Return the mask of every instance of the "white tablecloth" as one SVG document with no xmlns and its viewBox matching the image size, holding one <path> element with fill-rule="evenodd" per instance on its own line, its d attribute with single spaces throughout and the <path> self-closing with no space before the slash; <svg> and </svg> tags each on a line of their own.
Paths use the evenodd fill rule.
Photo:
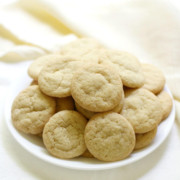
<svg viewBox="0 0 180 180">
<path fill-rule="evenodd" d="M 168 179 L 176 180 L 180 180 L 180 173 L 179 169 L 180 165 L 180 123 L 176 120 L 173 127 L 171 132 L 168 137 L 162 145 L 156 150 L 151 154 L 141 160 L 129 165 L 123 167 L 110 170 L 100 171 L 84 171 L 74 170 L 58 167 L 47 163 L 35 157 L 23 149 L 14 139 L 10 133 L 6 125 L 5 120 L 3 116 L 3 110 L 6 97 L 10 84 L 15 81 L 20 74 L 26 70 L 29 63 L 28 61 L 24 61 L 26 62 L 12 63 L 7 64 L 0 61 L 0 180 L 36 180 L 40 179 L 45 180 L 80 180 L 78 179 L 94 180 L 98 179 L 109 180 L 111 179 L 116 180 L 122 179 L 123 180 L 137 180 L 135 179 L 144 180 L 170 180 Z M 134 51 L 142 57 L 144 56 L 136 46 Z M 133 42 L 125 45 L 126 48 L 133 49 Z M 117 41 L 113 43 L 111 39 L 109 46 L 117 47 Z M 107 39 L 102 39 L 103 35 L 98 37 L 107 44 L 109 36 Z M 128 39 L 122 39 L 125 43 Z M 143 45 L 147 45 L 145 41 Z M 113 31 L 117 33 L 116 29 Z M 153 59 L 152 55 L 149 57 Z M 93 37 L 93 33 L 88 33 L 91 34 Z M 146 46 L 146 50 L 149 48 Z M 122 46 L 122 43 L 119 44 Z M 87 34 L 88 32 L 84 33 Z"/>
</svg>

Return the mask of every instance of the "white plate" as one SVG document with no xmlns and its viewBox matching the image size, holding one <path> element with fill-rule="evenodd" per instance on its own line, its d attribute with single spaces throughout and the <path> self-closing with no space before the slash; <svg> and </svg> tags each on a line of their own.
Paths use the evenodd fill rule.
<svg viewBox="0 0 180 180">
<path fill-rule="evenodd" d="M 16 130 L 12 124 L 11 119 L 11 106 L 14 99 L 20 91 L 27 87 L 30 84 L 31 80 L 25 72 L 12 86 L 11 85 L 10 91 L 7 96 L 7 100 L 5 106 L 5 117 L 7 124 L 8 128 L 15 139 L 22 147 L 32 154 L 48 163 L 51 163 L 58 166 L 74 169 L 85 170 L 101 170 L 114 168 L 123 166 L 134 162 L 140 159 L 141 159 L 151 153 L 162 144 L 162 143 L 165 139 L 169 133 L 172 127 L 175 117 L 175 111 L 174 104 L 172 110 L 168 118 L 165 120 L 159 125 L 157 134 L 152 144 L 146 148 L 143 149 L 138 151 L 133 152 L 129 157 L 123 160 L 116 162 L 102 162 L 95 159 L 81 157 L 68 160 L 59 159 L 50 155 L 46 150 L 40 137 L 38 137 L 31 135 L 27 135 Z M 171 94 L 169 90 L 166 85 L 165 89 L 171 96 Z"/>
</svg>

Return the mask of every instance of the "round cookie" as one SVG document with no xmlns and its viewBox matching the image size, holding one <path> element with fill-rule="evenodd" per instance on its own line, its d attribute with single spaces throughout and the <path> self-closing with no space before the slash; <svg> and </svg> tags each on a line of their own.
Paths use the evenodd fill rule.
<svg viewBox="0 0 180 180">
<path fill-rule="evenodd" d="M 32 62 L 28 69 L 28 73 L 30 77 L 31 77 L 35 80 L 37 81 L 38 79 L 39 74 L 43 67 L 48 63 L 55 60 L 59 60 L 61 57 L 60 55 L 56 55 L 50 54 L 52 55 L 46 55 L 38 58 Z"/>
<path fill-rule="evenodd" d="M 143 73 L 145 77 L 145 81 L 143 87 L 147 89 L 155 94 L 159 93 L 164 88 L 165 82 L 165 78 L 163 74 L 158 68 L 153 65 L 149 64 L 142 64 Z"/>
<path fill-rule="evenodd" d="M 104 54 L 103 52 L 102 55 L 99 61 L 99 64 L 108 64 L 109 66 L 113 66 L 114 69 L 117 69 L 122 80 L 123 85 L 132 88 L 137 88 L 141 87 L 144 83 L 144 77 L 140 63 L 136 57 L 126 52 L 119 51 L 115 50 L 104 50 Z"/>
<path fill-rule="evenodd" d="M 50 119 L 46 125 L 45 125 L 43 133 L 43 141 L 49 153 L 59 158 L 67 159 L 76 157 L 81 155 L 85 152 L 86 148 L 86 147 L 84 139 L 84 132 L 87 121 L 86 120 L 81 114 L 75 111 L 65 110 L 64 110 L 57 113 L 53 116 Z"/>
<path fill-rule="evenodd" d="M 134 129 L 135 133 L 144 133 L 150 131 L 156 127 L 158 125 L 162 118 L 162 107 L 160 102 L 158 98 L 151 92 L 143 88 L 139 88 L 141 89 L 130 90 L 126 90 L 125 95 L 124 105 L 122 110 L 121 113 L 132 125 Z"/>
<path fill-rule="evenodd" d="M 80 38 L 82 39 L 78 39 L 66 45 L 61 48 L 60 54 L 65 55 L 71 56 L 75 57 L 73 56 L 79 57 L 84 56 L 92 51 L 97 49 L 101 49 L 103 47 L 97 40 L 90 38 Z"/>
<path fill-rule="evenodd" d="M 144 148 L 145 147 L 151 144 L 151 143 L 155 137 L 157 132 L 157 127 L 152 130 L 148 132 L 140 134 L 136 134 L 136 142 L 134 150 L 135 148 L 135 150 Z"/>
<path fill-rule="evenodd" d="M 27 88 L 21 92 L 19 94 L 15 99 L 12 106 L 12 120 L 15 127 L 19 130 L 25 133 L 30 134 L 38 134 L 42 132 L 45 124 L 46 124 L 49 119 L 55 112 L 55 105 L 56 107 L 55 101 L 53 98 L 49 97 L 41 92 L 38 85 L 32 85 Z"/>
<path fill-rule="evenodd" d="M 75 59 L 70 57 L 64 56 L 57 60 L 51 61 L 51 63 L 45 65 L 41 71 L 38 78 L 38 82 L 41 90 L 46 94 L 50 96 L 62 98 L 63 97 L 71 96 L 70 88 L 73 75 L 74 72 L 77 71 L 81 63 L 81 62 Z"/>
<path fill-rule="evenodd" d="M 77 103 L 84 108 L 90 111 L 95 112 L 101 112 L 110 110 L 117 106 L 120 101 L 121 101 L 122 97 L 122 90 L 123 92 L 122 84 L 121 80 L 117 72 L 109 67 L 103 65 L 95 64 L 87 64 L 77 71 L 75 72 L 73 77 L 71 86 L 71 90 L 72 96 Z"/>
<path fill-rule="evenodd" d="M 69 97 L 61 98 L 57 98 L 56 101 L 56 112 L 58 112 L 64 110 L 74 110 L 74 101 L 72 97 L 70 95 Z"/>
<path fill-rule="evenodd" d="M 162 120 L 166 119 L 169 115 L 171 111 L 172 107 L 173 104 L 172 99 L 169 94 L 165 91 L 164 90 L 160 92 L 157 96 L 159 99 L 161 103 L 163 112 Z"/>
<path fill-rule="evenodd" d="M 94 114 L 95 116 L 96 112 L 89 111 L 83 108 L 76 102 L 75 101 L 75 106 L 78 112 L 79 112 L 83 115 L 88 119 L 90 119 Z M 111 110 L 111 111 L 115 112 L 120 113 L 120 112 L 122 109 L 124 102 L 124 91 L 122 94 L 122 98 L 120 102 L 116 107 Z"/>
<path fill-rule="evenodd" d="M 117 161 L 125 158 L 128 157 L 133 150 L 135 145 L 135 134 L 133 129 L 131 125 L 124 117 L 117 113 L 113 112 L 99 113 L 94 116 L 90 120 L 87 124 L 85 130 L 85 141 L 87 148 L 93 156 L 100 160 L 105 161 Z"/>
</svg>

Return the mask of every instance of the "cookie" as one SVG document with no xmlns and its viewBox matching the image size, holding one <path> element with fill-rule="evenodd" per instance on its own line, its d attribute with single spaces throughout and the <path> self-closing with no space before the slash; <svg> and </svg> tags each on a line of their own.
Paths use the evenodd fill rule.
<svg viewBox="0 0 180 180">
<path fill-rule="evenodd" d="M 155 137 L 157 132 L 157 127 L 152 130 L 148 132 L 140 134 L 136 134 L 136 142 L 134 150 L 135 148 L 135 150 L 144 148 L 145 147 L 151 144 L 151 143 Z"/>
<path fill-rule="evenodd" d="M 76 102 L 75 101 L 75 106 L 78 112 L 79 112 L 83 115 L 88 119 L 90 119 L 94 114 L 95 116 L 96 112 L 89 111 L 83 108 Z M 111 111 L 115 112 L 120 113 L 120 112 L 122 109 L 124 102 L 124 91 L 122 94 L 122 98 L 120 102 L 116 107 L 111 110 Z"/>
<path fill-rule="evenodd" d="M 49 153 L 59 158 L 67 159 L 76 157 L 81 155 L 85 152 L 86 148 L 85 142 L 84 139 L 84 132 L 87 121 L 86 120 L 81 114 L 75 111 L 68 110 L 64 110 L 57 113 L 53 116 L 50 119 L 46 125 L 45 125 L 43 133 L 43 141 Z"/>
<path fill-rule="evenodd" d="M 94 158 L 94 156 L 90 153 L 88 149 L 82 154 L 83 157 L 90 158 Z"/>
<path fill-rule="evenodd" d="M 69 97 L 61 98 L 56 98 L 56 112 L 64 110 L 74 110 L 74 101 L 72 97 L 70 95 Z"/>
<path fill-rule="evenodd" d="M 42 132 L 45 124 L 46 124 L 50 117 L 55 113 L 55 109 L 56 105 L 54 98 L 49 97 L 41 92 L 38 85 L 32 85 L 27 88 L 21 92 L 19 94 L 15 99 L 12 106 L 12 120 L 15 127 L 19 130 L 25 133 L 30 134 L 38 134 Z"/>
<path fill-rule="evenodd" d="M 158 98 L 151 92 L 143 88 L 139 88 L 141 89 L 130 90 L 126 90 L 125 95 L 124 105 L 122 110 L 121 113 L 132 125 L 134 129 L 135 133 L 144 133 L 152 130 L 153 129 L 158 125 L 162 118 L 162 109 L 161 104 Z"/>
<path fill-rule="evenodd" d="M 50 96 L 62 98 L 63 97 L 71 96 L 70 88 L 73 75 L 74 72 L 77 71 L 80 65 L 80 61 L 70 57 L 64 56 L 57 60 L 51 61 L 52 62 L 44 66 L 39 75 L 38 80 L 39 85 L 41 90 L 46 94 Z"/>
<path fill-rule="evenodd" d="M 115 50 L 105 50 L 99 61 L 99 64 L 107 64 L 110 66 L 111 66 L 118 71 L 120 76 L 122 80 L 123 85 L 132 88 L 136 88 L 141 87 L 144 83 L 144 76 L 142 70 L 141 64 L 140 63 L 136 57 L 126 52 L 119 51 Z"/>
<path fill-rule="evenodd" d="M 92 51 L 97 49 L 101 49 L 103 47 L 102 44 L 100 44 L 97 40 L 90 38 L 82 38 L 78 39 L 66 45 L 61 48 L 60 54 L 65 55 L 71 56 L 75 57 L 73 56 L 79 57 L 84 56 L 91 52 Z"/>
<path fill-rule="evenodd" d="M 154 94 L 158 94 L 159 92 L 163 90 L 165 83 L 165 78 L 162 72 L 158 68 L 153 65 L 149 64 L 142 64 L 142 67 L 145 78 L 145 82 L 144 83 L 143 88 L 145 88 L 154 93 Z"/>
<path fill-rule="evenodd" d="M 100 160 L 105 161 L 117 161 L 125 158 L 128 157 L 134 148 L 135 144 L 135 134 L 133 129 L 131 125 L 124 117 L 117 113 L 113 112 L 110 112 L 106 113 L 99 113 L 94 116 L 90 120 L 87 124 L 85 130 L 85 141 L 87 148 L 93 156 Z"/>
<path fill-rule="evenodd" d="M 83 108 L 93 112 L 101 112 L 110 110 L 117 106 L 120 101 L 121 101 L 122 97 L 122 91 L 123 91 L 121 79 L 116 71 L 107 66 L 96 64 L 87 64 L 77 71 L 74 74 L 73 79 L 72 77 L 71 91 L 73 99 Z"/>
<path fill-rule="evenodd" d="M 160 92 L 157 96 L 159 99 L 161 103 L 162 107 L 163 117 L 162 115 L 162 120 L 166 119 L 169 115 L 171 111 L 172 107 L 173 104 L 172 99 L 169 94 L 165 91 L 164 90 Z"/>
<path fill-rule="evenodd" d="M 38 79 L 39 74 L 42 69 L 45 65 L 53 60 L 57 60 L 61 58 L 61 56 L 59 55 L 47 55 L 40 57 L 33 61 L 31 65 L 30 65 L 28 69 L 28 73 L 30 77 L 37 81 Z"/>
</svg>

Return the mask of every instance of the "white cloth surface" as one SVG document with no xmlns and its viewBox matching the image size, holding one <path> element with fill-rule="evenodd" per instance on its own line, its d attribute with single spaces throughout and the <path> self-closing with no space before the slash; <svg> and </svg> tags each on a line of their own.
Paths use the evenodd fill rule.
<svg viewBox="0 0 180 180">
<path fill-rule="evenodd" d="M 0 33 L 6 36 L 7 36 L 7 33 L 12 35 L 12 36 L 16 38 L 16 40 L 22 43 L 26 43 L 40 47 L 44 49 L 49 52 L 54 52 L 59 50 L 62 45 L 62 41 L 64 44 L 64 39 L 72 38 L 73 35 L 67 35 L 67 37 L 61 34 L 57 33 L 55 29 L 54 29 L 50 26 L 44 23 L 40 23 L 38 19 L 35 18 L 24 10 L 16 6 L 12 5 L 13 6 L 8 6 L 0 10 Z"/>
<path fill-rule="evenodd" d="M 26 45 L 17 45 L 13 47 L 6 51 L 0 53 L 0 60 L 2 60 L 8 62 L 14 62 L 30 59 L 34 59 L 46 54 L 46 52 L 44 50 L 37 47 L 30 46 Z"/>
<path fill-rule="evenodd" d="M 3 180 L 36 180 L 40 179 L 45 180 L 74 180 L 78 179 L 95 180 L 99 179 L 108 180 L 112 179 L 117 180 L 121 179 L 124 180 L 157 180 L 161 179 L 166 180 L 180 180 L 180 125 L 178 121 L 180 118 L 180 104 L 178 100 L 180 96 L 180 84 L 179 80 L 180 74 L 179 54 L 180 22 L 179 16 L 180 12 L 166 1 L 145 1 L 141 0 L 127 1 L 102 1 L 91 1 L 91 4 L 79 0 L 75 1 L 39 0 L 32 0 L 28 2 L 35 2 L 41 4 L 41 8 L 45 8 L 50 13 L 58 19 L 62 21 L 72 29 L 80 34 L 88 35 L 98 39 L 110 47 L 129 51 L 139 57 L 141 61 L 151 62 L 161 68 L 166 75 L 167 78 L 171 80 L 169 84 L 177 101 L 176 102 L 177 114 L 175 123 L 170 134 L 164 143 L 153 153 L 139 161 L 123 167 L 110 170 L 100 171 L 84 171 L 72 170 L 55 166 L 38 159 L 24 150 L 13 138 L 7 128 L 3 115 L 4 102 L 8 91 L 9 85 L 16 80 L 18 76 L 25 72 L 29 63 L 28 61 L 9 64 L 0 61 L 0 179 Z M 12 33 L 15 38 L 7 39 L 0 34 L 0 42 L 3 41 L 3 48 L 0 52 L 7 52 L 20 45 L 32 45 L 32 48 L 39 48 L 43 51 L 55 51 L 63 44 L 73 39 L 73 37 L 67 40 L 66 38 L 57 45 L 57 41 L 52 41 L 48 46 L 39 39 L 33 36 L 28 37 L 28 33 L 22 34 L 19 28 L 13 31 L 11 19 L 7 22 L 3 21 L 3 27 L 6 27 L 8 31 Z M 58 37 L 64 37 L 56 32 L 50 27 L 43 25 L 45 27 Z M 0 14 L 5 13 L 13 13 L 16 11 L 10 11 L 8 7 L 8 11 L 1 11 Z M 38 27 L 42 27 L 41 22 L 37 22 L 37 33 Z M 31 19 L 27 13 L 25 18 Z M 15 18 L 21 18 L 18 14 Z M 2 20 L 2 15 L 0 21 L 0 27 Z M 84 8 L 80 8 L 82 4 Z M 33 19 L 31 22 L 37 21 Z M 19 26 L 22 23 L 18 22 Z M 32 55 L 35 53 L 29 53 Z"/>
</svg>

